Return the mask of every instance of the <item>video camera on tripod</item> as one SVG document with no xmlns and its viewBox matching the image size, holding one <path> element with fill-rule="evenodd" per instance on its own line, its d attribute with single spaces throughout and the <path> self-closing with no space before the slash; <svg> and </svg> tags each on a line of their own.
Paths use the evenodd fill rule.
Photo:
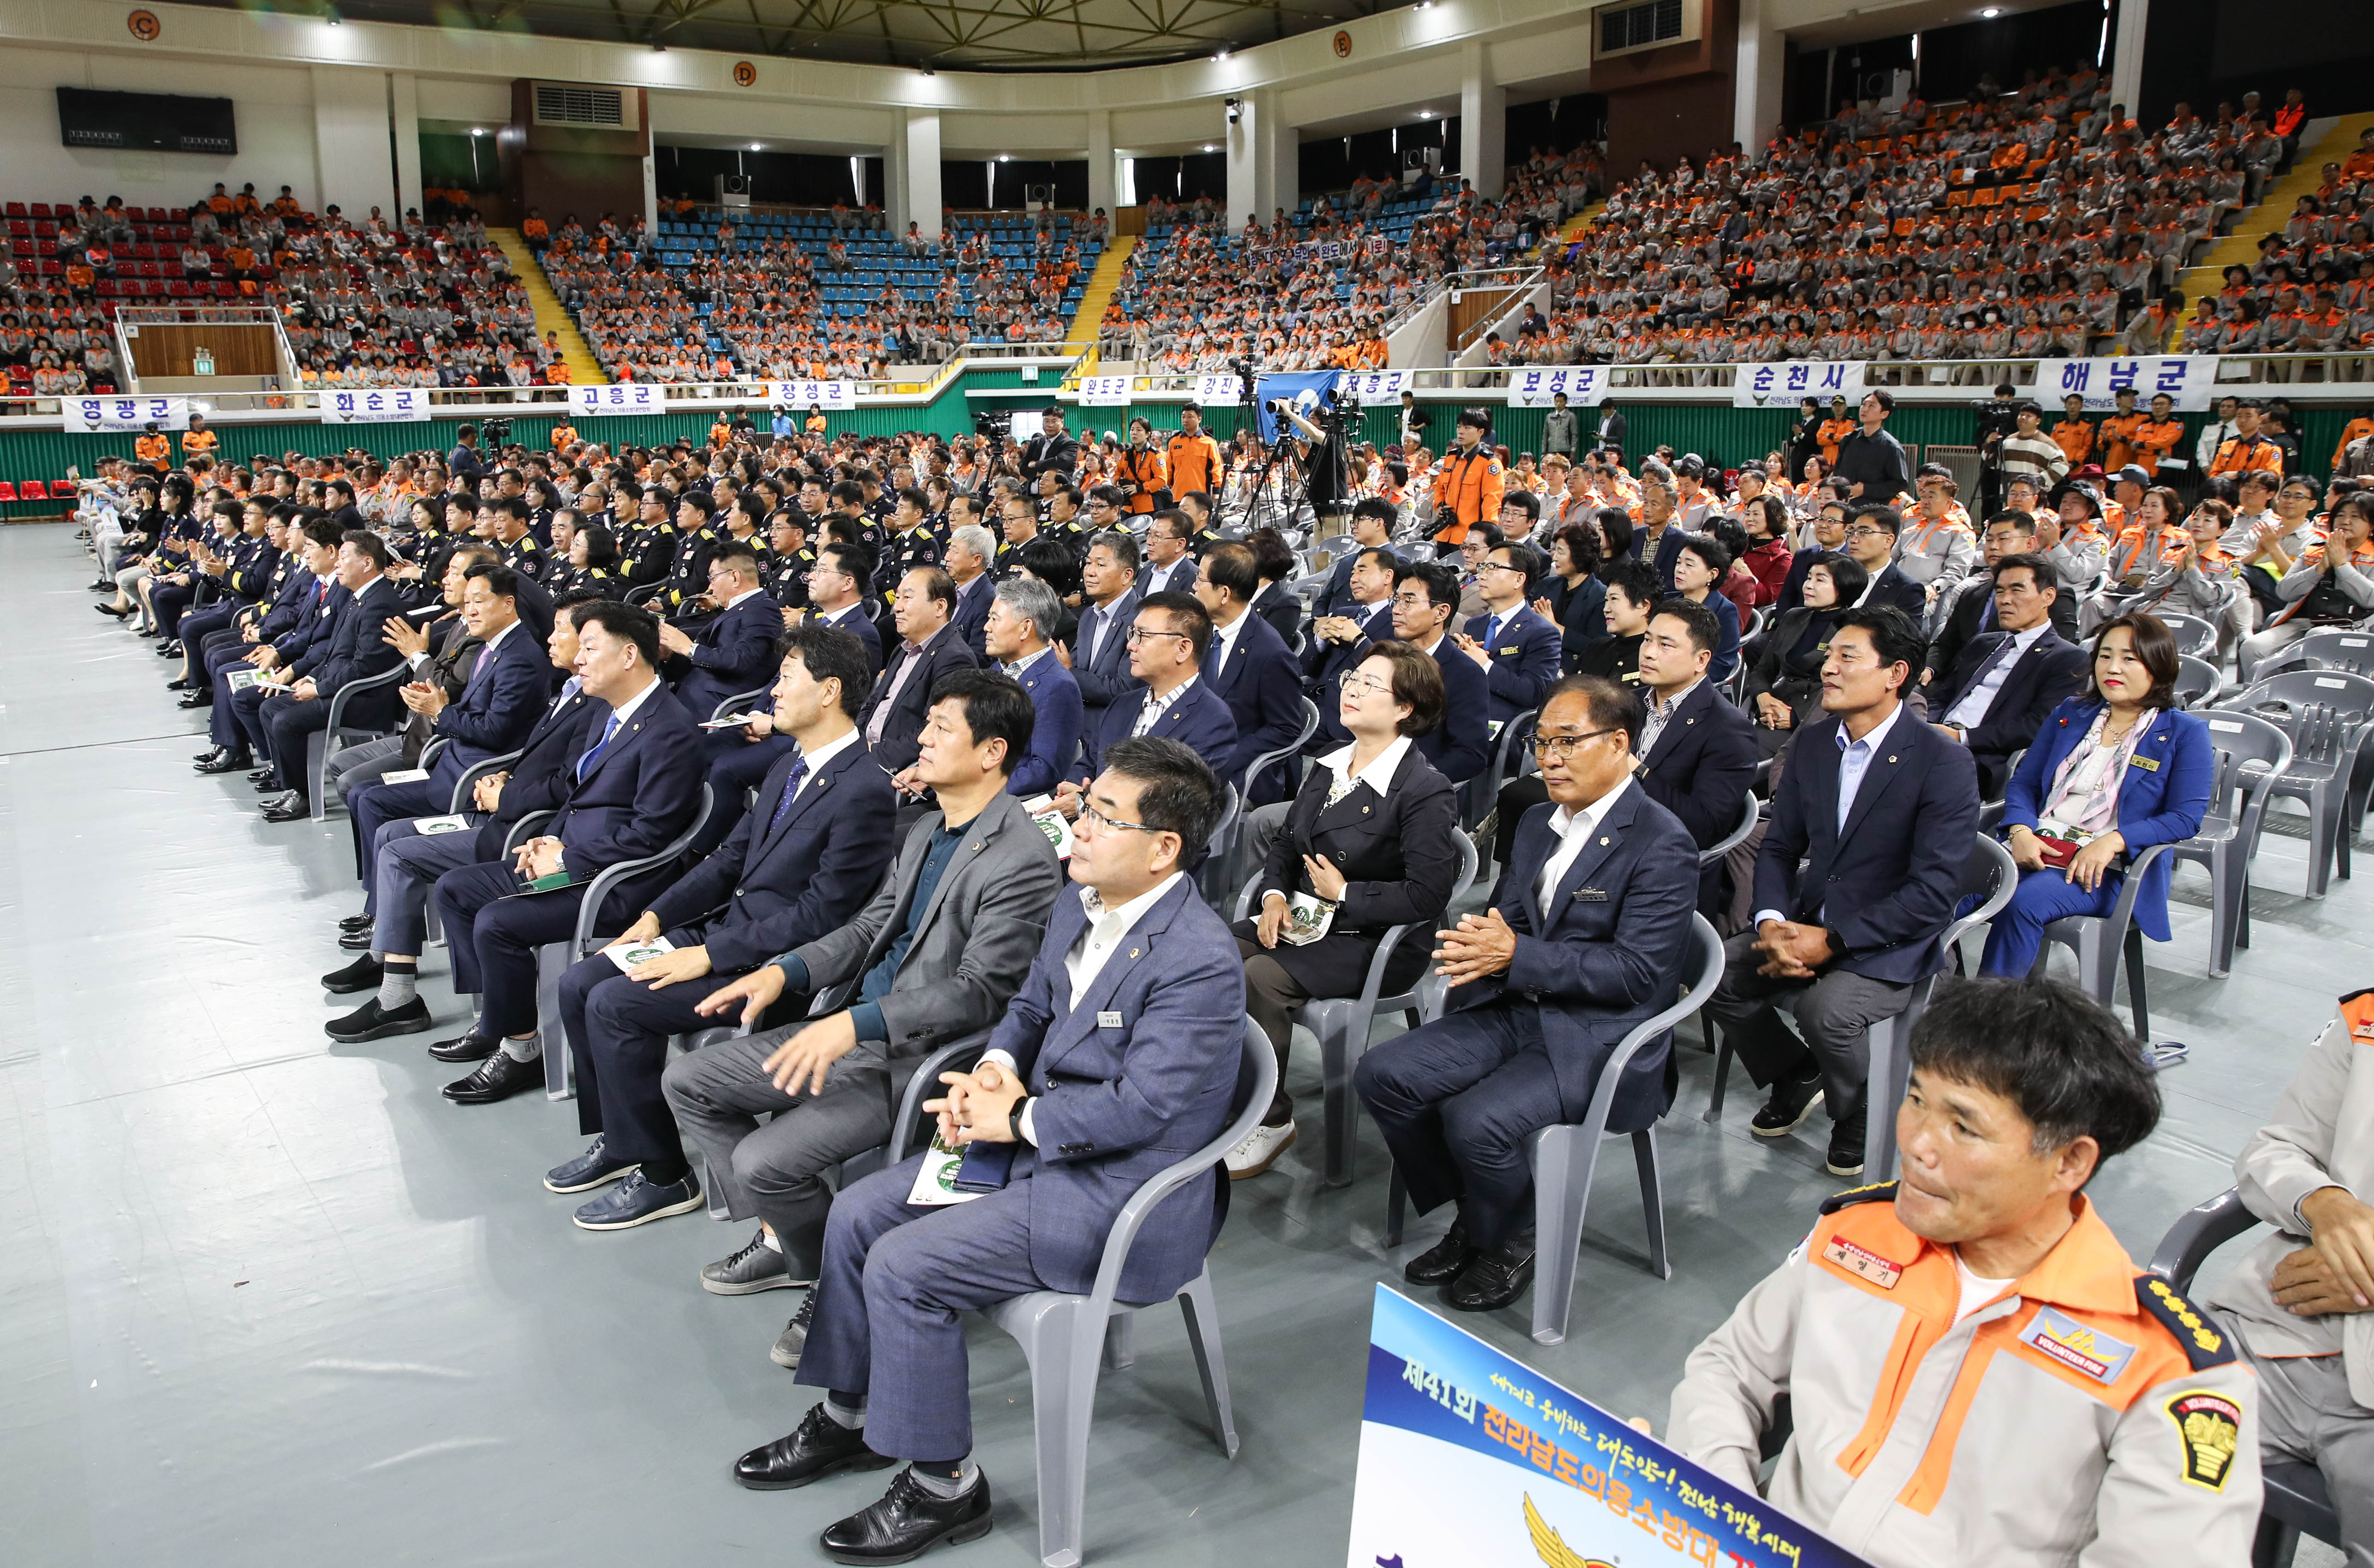
<svg viewBox="0 0 2374 1568">
<path fill-rule="evenodd" d="M 480 433 L 489 448 L 499 450 L 510 443 L 512 433 L 513 418 L 505 415 L 482 417 L 479 422 Z"/>
</svg>

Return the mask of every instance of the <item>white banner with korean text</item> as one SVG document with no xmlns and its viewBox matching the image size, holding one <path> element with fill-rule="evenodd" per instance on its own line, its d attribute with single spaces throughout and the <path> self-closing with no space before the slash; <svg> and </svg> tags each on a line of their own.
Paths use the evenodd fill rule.
<svg viewBox="0 0 2374 1568">
<path fill-rule="evenodd" d="M 1552 407 L 1557 395 L 1564 392 L 1573 409 L 1594 405 L 1604 394 L 1608 367 L 1601 366 L 1556 368 L 1532 367 L 1510 369 L 1505 400 L 1510 407 Z"/>
<path fill-rule="evenodd" d="M 181 431 L 188 429 L 190 401 L 185 397 L 152 395 L 147 396 L 86 396 L 63 399 L 61 404 L 65 430 L 72 433 L 104 433 L 141 431 L 153 423 L 163 430 Z"/>
<path fill-rule="evenodd" d="M 570 413 L 576 416 L 649 415 L 665 413 L 665 389 L 657 383 L 623 382 L 619 383 L 572 385 L 570 390 Z"/>
<path fill-rule="evenodd" d="M 1130 404 L 1133 378 L 1127 375 L 1083 377 L 1078 384 L 1078 402 L 1082 406 L 1099 407 L 1125 407 Z"/>
<path fill-rule="evenodd" d="M 2138 409 L 2148 411 L 2153 397 L 2164 393 L 2172 398 L 2175 412 L 2204 412 L 2215 406 L 2217 356 L 2169 356 L 2040 360 L 2032 396 L 2049 410 L 2058 410 L 2065 398 L 2074 393 L 2084 398 L 2086 413 L 2112 412 L 2118 392 L 2131 389 L 2136 393 Z"/>
<path fill-rule="evenodd" d="M 429 388 L 385 388 L 382 389 L 326 389 L 319 395 L 321 422 L 335 425 L 364 423 L 428 421 L 431 416 Z"/>
<path fill-rule="evenodd" d="M 1738 365 L 1733 389 L 1734 408 L 1760 408 L 1792 405 L 1804 398 L 1813 396 L 1826 404 L 1832 396 L 1843 396 L 1851 406 L 1860 404 L 1863 392 L 1866 363 L 1859 361 L 1792 361 Z"/>
<path fill-rule="evenodd" d="M 827 412 L 851 412 L 857 407 L 856 381 L 851 380 L 803 380 L 768 382 L 769 401 L 803 411 L 813 407 Z"/>
</svg>

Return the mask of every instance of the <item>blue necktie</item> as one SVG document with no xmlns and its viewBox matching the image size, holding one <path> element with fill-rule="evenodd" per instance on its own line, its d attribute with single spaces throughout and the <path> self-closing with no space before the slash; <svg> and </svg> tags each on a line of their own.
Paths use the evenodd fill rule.
<svg viewBox="0 0 2374 1568">
<path fill-rule="evenodd" d="M 575 776 L 580 782 L 587 776 L 620 727 L 621 718 L 615 711 L 608 720 L 602 735 L 596 745 L 584 754 L 577 766 Z"/>
<path fill-rule="evenodd" d="M 768 832 L 771 833 L 780 826 L 793 806 L 796 795 L 808 771 L 807 761 L 804 757 L 796 761 L 787 778 L 780 801 L 768 825 Z"/>
</svg>

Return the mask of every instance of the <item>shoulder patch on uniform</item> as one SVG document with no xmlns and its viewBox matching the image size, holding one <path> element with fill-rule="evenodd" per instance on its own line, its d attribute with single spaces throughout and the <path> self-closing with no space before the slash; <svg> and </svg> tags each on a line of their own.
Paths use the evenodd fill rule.
<svg viewBox="0 0 2374 1568">
<path fill-rule="evenodd" d="M 2172 1397 L 2164 1407 L 2178 1429 L 2184 1452 L 2184 1480 L 2214 1492 L 2222 1491 L 2239 1445 L 2242 1410 L 2239 1403 L 2227 1396 L 2205 1390 L 2190 1390 Z"/>
<path fill-rule="evenodd" d="M 1876 1201 L 1892 1201 L 1898 1188 L 1898 1183 L 1891 1181 L 1851 1188 L 1834 1194 L 1820 1204 L 1820 1213 L 1829 1214 L 1853 1205 Z"/>
<path fill-rule="evenodd" d="M 2139 1307 L 2159 1321 L 2184 1350 L 2193 1371 L 2235 1362 L 2236 1356 L 2223 1329 L 2214 1325 L 2199 1308 L 2156 1276 L 2146 1273 L 2136 1276 L 2135 1292 Z"/>
</svg>

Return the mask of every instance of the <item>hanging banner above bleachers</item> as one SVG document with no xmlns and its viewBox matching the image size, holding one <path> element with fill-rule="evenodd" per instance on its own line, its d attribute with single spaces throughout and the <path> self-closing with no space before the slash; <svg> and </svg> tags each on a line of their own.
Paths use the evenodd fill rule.
<svg viewBox="0 0 2374 1568">
<path fill-rule="evenodd" d="M 334 425 L 428 421 L 431 416 L 429 388 L 387 388 L 353 390 L 324 389 L 319 409 L 322 423 Z"/>
<path fill-rule="evenodd" d="M 1739 408 L 1787 407 L 1809 396 L 1827 404 L 1834 396 L 1843 396 L 1851 406 L 1861 404 L 1867 364 L 1863 361 L 1798 361 L 1738 365 L 1733 389 L 1733 406 Z"/>
<path fill-rule="evenodd" d="M 2087 413 L 2112 412 L 2117 393 L 2123 389 L 2136 392 L 2139 408 L 2147 410 L 2153 397 L 2164 393 L 2171 397 L 2176 412 L 2205 412 L 2215 405 L 2218 356 L 2167 356 L 2040 360 L 2031 395 L 2047 408 L 2058 409 L 2062 400 L 2074 393 L 2084 398 Z"/>
<path fill-rule="evenodd" d="M 1551 407 L 1557 394 L 1564 393 L 1573 408 L 1594 405 L 1604 393 L 1608 366 L 1557 368 L 1526 367 L 1509 371 L 1506 401 L 1510 407 Z"/>
<path fill-rule="evenodd" d="M 652 382 L 622 382 L 606 384 L 572 385 L 570 389 L 570 412 L 577 416 L 653 415 L 666 412 L 666 388 Z"/>
<path fill-rule="evenodd" d="M 147 396 L 72 397 L 60 400 L 66 431 L 74 433 L 107 433 L 141 431 L 153 423 L 161 430 L 180 431 L 188 429 L 190 401 L 186 397 L 151 395 Z"/>
<path fill-rule="evenodd" d="M 803 380 L 767 382 L 769 402 L 799 410 L 814 407 L 829 412 L 849 412 L 857 407 L 856 382 L 852 380 Z"/>
</svg>

